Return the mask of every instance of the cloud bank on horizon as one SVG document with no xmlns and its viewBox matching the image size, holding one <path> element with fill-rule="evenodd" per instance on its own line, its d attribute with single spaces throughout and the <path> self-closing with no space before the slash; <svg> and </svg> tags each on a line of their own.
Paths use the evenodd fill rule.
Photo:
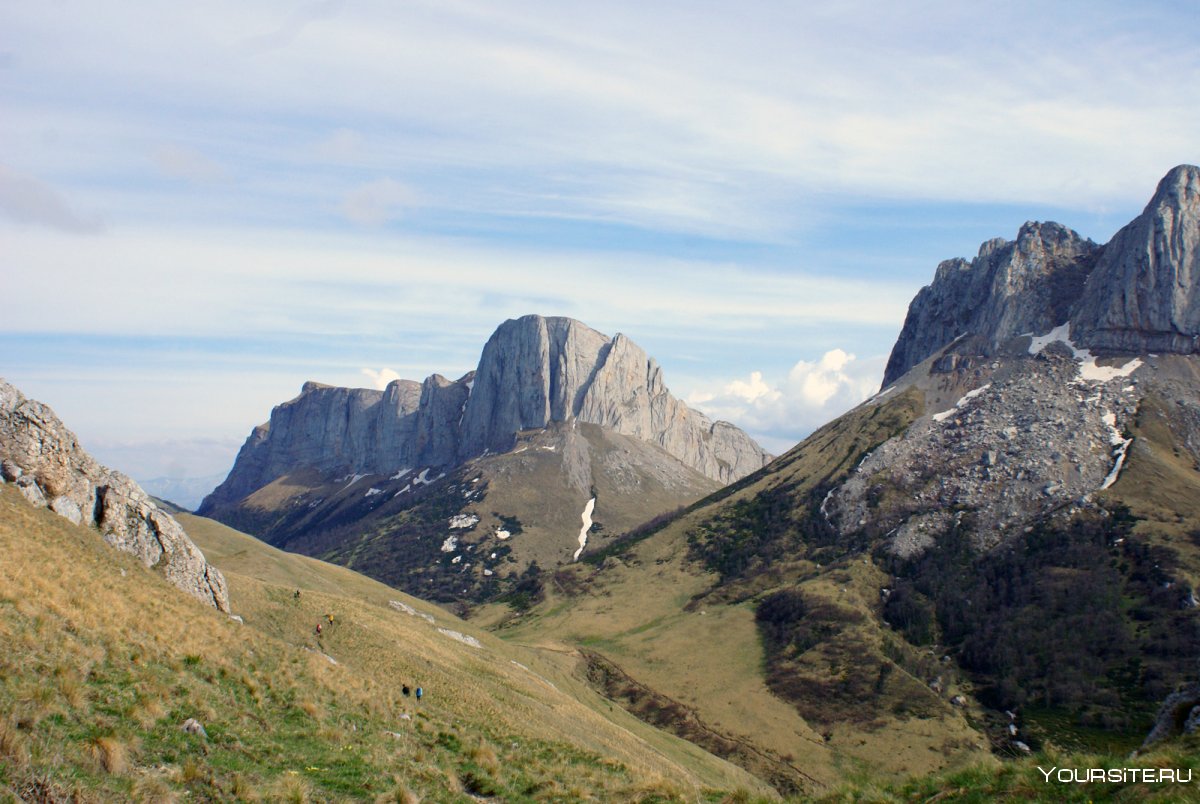
<svg viewBox="0 0 1200 804">
<path fill-rule="evenodd" d="M 357 385 L 470 370 L 487 335 L 504 319 L 532 312 L 571 315 L 606 333 L 625 332 L 661 361 L 672 389 L 712 415 L 730 418 L 777 450 L 874 392 L 909 299 L 943 258 L 971 254 L 983 239 L 1012 235 L 1026 218 L 1053 218 L 1101 242 L 1138 211 L 1168 167 L 1200 158 L 1200 50 L 1195 47 L 1196 10 L 1173 2 L 1011 3 L 760 2 L 654 7 L 631 3 L 353 1 L 169 4 L 10 4 L 0 11 L 0 180 L 0 374 L 51 405 L 88 441 L 120 446 L 172 442 L 171 472 L 178 473 L 193 440 L 195 476 L 221 470 L 212 443 L 233 444 L 306 379 Z M 112 448 L 133 475 L 160 476 L 153 449 Z"/>
</svg>

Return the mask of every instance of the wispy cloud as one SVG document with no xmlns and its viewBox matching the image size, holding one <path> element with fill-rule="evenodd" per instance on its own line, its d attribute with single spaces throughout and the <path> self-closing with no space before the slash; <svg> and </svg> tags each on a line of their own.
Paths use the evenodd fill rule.
<svg viewBox="0 0 1200 804">
<path fill-rule="evenodd" d="M 22 174 L 0 164 L 0 214 L 16 223 L 35 225 L 75 234 L 97 232 L 103 229 L 103 224 L 99 216 L 78 212 L 64 195 L 48 184 L 32 176 Z"/>
<path fill-rule="evenodd" d="M 239 43 L 246 52 L 257 54 L 284 48 L 293 43 L 311 23 L 335 17 L 341 12 L 344 6 L 344 0 L 319 0 L 315 2 L 307 3 L 291 11 L 277 28 L 266 33 L 244 37 Z"/>
<path fill-rule="evenodd" d="M 389 178 L 383 178 L 359 186 L 348 192 L 343 198 L 341 209 L 346 218 L 355 223 L 366 226 L 379 226 L 399 216 L 404 208 L 417 203 L 417 196 L 408 186 Z"/>
<path fill-rule="evenodd" d="M 231 179 L 230 173 L 221 165 L 194 148 L 175 144 L 166 144 L 155 149 L 151 158 L 158 169 L 166 176 L 200 184 L 209 184 L 225 182 Z"/>
</svg>

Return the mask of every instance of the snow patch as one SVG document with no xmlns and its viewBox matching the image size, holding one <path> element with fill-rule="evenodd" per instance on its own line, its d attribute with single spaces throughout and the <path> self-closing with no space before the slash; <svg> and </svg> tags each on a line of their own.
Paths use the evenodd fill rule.
<svg viewBox="0 0 1200 804">
<path fill-rule="evenodd" d="M 944 421 L 952 416 L 970 400 L 986 391 L 991 386 L 991 382 L 984 385 L 967 393 L 955 403 L 954 407 L 946 411 L 933 415 L 932 420 L 940 422 Z"/>
<path fill-rule="evenodd" d="M 348 489 L 356 483 L 361 479 L 367 476 L 366 474 L 357 474 L 357 473 L 350 476 L 349 482 L 343 487 L 342 491 Z"/>
<path fill-rule="evenodd" d="M 556 450 L 556 445 L 541 445 L 540 449 L 553 452 Z"/>
<path fill-rule="evenodd" d="M 1114 379 L 1127 377 L 1144 363 L 1140 358 L 1134 358 L 1120 367 L 1106 367 L 1097 365 L 1095 357 L 1091 356 L 1089 350 L 1077 350 L 1077 355 L 1085 355 L 1079 370 L 1081 378 L 1086 381 L 1104 383 Z"/>
<path fill-rule="evenodd" d="M 462 560 L 462 555 L 457 555 L 459 556 L 456 556 L 452 559 L 451 564 L 455 565 L 459 564 Z"/>
<path fill-rule="evenodd" d="M 1025 333 L 1031 337 L 1031 342 L 1028 349 L 1029 355 L 1035 355 L 1039 354 L 1051 343 L 1058 341 L 1066 342 L 1072 349 L 1074 348 L 1069 339 L 1070 326 L 1069 322 L 1053 328 L 1050 332 L 1045 335 L 1039 336 L 1033 336 L 1032 333 Z"/>
<path fill-rule="evenodd" d="M 463 529 L 471 527 L 479 522 L 479 517 L 473 514 L 459 514 L 450 518 L 448 526 L 452 529 Z"/>
<path fill-rule="evenodd" d="M 383 493 L 383 490 L 375 487 L 370 487 L 363 497 L 370 497 L 378 495 Z"/>
<path fill-rule="evenodd" d="M 458 546 L 458 535 L 449 535 L 444 541 L 441 547 L 441 551 L 446 553 L 453 552 Z"/>
<path fill-rule="evenodd" d="M 823 499 L 819 509 L 820 512 L 824 518 L 828 523 L 832 524 L 828 512 L 827 507 L 836 489 L 830 489 Z"/>
<path fill-rule="evenodd" d="M 411 491 L 411 484 L 406 484 L 406 486 L 397 492 L 393 497 L 397 497 L 402 494 Z"/>
<path fill-rule="evenodd" d="M 483 647 L 479 640 L 474 637 L 449 629 L 438 627 L 438 631 L 444 635 L 475 648 L 481 648 Z"/>
<path fill-rule="evenodd" d="M 1070 349 L 1075 359 L 1080 361 L 1079 371 L 1080 377 L 1083 381 L 1104 383 L 1114 379 L 1127 377 L 1144 363 L 1141 358 L 1134 358 L 1120 367 L 1107 367 L 1097 365 L 1097 358 L 1091 354 L 1090 350 L 1076 347 L 1070 339 L 1070 322 L 1053 328 L 1047 335 L 1032 337 L 1029 349 L 1031 355 L 1039 354 L 1045 347 L 1054 342 L 1062 342 Z"/>
<path fill-rule="evenodd" d="M 496 538 L 502 541 L 511 538 L 511 533 L 506 530 L 497 530 L 495 534 Z"/>
<path fill-rule="evenodd" d="M 403 477 L 411 472 L 411 469 L 406 468 L 400 470 L 394 475 L 388 478 L 391 480 L 398 480 L 403 478 Z"/>
<path fill-rule="evenodd" d="M 586 545 L 588 532 L 593 523 L 592 516 L 595 504 L 595 499 L 593 496 L 587 503 L 581 515 L 582 523 L 578 538 L 579 547 L 575 552 L 572 560 L 577 562 Z"/>
<path fill-rule="evenodd" d="M 1114 484 L 1119 477 L 1124 461 L 1126 457 L 1128 448 L 1132 442 L 1132 439 L 1121 439 L 1114 452 L 1115 461 L 1114 465 L 1099 488 L 1099 490 L 1105 490 Z"/>
</svg>

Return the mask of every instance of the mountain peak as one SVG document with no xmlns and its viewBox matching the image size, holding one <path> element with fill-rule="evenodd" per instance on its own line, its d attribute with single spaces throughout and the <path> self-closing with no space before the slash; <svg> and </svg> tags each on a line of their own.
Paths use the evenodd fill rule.
<svg viewBox="0 0 1200 804">
<path fill-rule="evenodd" d="M 529 315 L 503 322 L 485 344 L 477 369 L 452 382 L 438 373 L 421 382 L 394 380 L 385 391 L 340 388 L 307 382 L 300 396 L 273 409 L 269 423 L 256 428 L 243 447 L 228 478 L 200 507 L 205 513 L 217 506 L 236 503 L 274 480 L 302 468 L 335 473 L 388 473 L 420 466 L 451 467 L 487 453 L 501 453 L 513 448 L 518 433 L 576 419 L 654 444 L 684 464 L 714 480 L 728 483 L 762 467 L 770 457 L 744 432 L 733 426 L 718 426 L 669 394 L 656 361 L 625 335 L 611 338 L 570 317 Z"/>
<path fill-rule="evenodd" d="M 1200 347 L 1200 167 L 1181 164 L 1165 174 L 1145 210 L 1102 247 L 1055 222 L 1025 222 L 1012 242 L 997 237 L 983 243 L 975 260 L 950 259 L 939 264 L 933 282 L 915 296 L 885 372 L 884 386 L 957 339 L 967 339 L 962 347 L 993 355 L 1005 341 L 1023 334 L 1043 334 L 1069 321 L 1075 343 L 1099 351 L 1130 353 L 1163 352 L 1192 353 Z"/>
</svg>

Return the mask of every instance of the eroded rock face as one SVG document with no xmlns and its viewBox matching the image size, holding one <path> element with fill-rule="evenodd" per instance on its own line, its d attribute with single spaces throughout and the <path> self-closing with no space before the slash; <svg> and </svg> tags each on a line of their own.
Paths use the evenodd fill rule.
<svg viewBox="0 0 1200 804">
<path fill-rule="evenodd" d="M 511 448 L 516 431 L 544 427 L 551 422 L 576 419 L 657 444 L 674 457 L 711 478 L 727 484 L 762 467 L 770 457 L 741 430 L 725 422 L 714 423 L 669 394 L 659 365 L 629 338 L 619 333 L 611 339 L 573 319 L 528 316 L 503 324 L 486 344 L 476 375 L 476 384 L 466 408 L 460 458 L 472 457 L 486 450 L 501 452 Z"/>
<path fill-rule="evenodd" d="M 324 473 L 387 473 L 424 466 L 447 468 L 486 453 L 502 453 L 512 448 L 518 432 L 574 420 L 595 424 L 657 445 L 686 465 L 719 482 L 730 483 L 762 467 L 771 458 L 748 435 L 728 422 L 713 422 L 670 395 L 659 365 L 636 344 L 621 334 L 611 338 L 569 318 L 530 315 L 503 323 L 486 343 L 477 369 L 454 382 L 435 374 L 420 384 L 397 379 L 383 392 L 306 383 L 298 397 L 273 409 L 269 423 L 256 428 L 241 450 L 229 477 L 201 504 L 200 513 L 208 515 L 241 500 L 279 477 L 301 469 L 315 469 Z"/>
<path fill-rule="evenodd" d="M 1066 319 L 1071 305 L 1077 299 L 1100 247 L 1060 224 L 1026 222 L 1013 242 L 995 238 L 982 244 L 977 257 L 969 263 L 959 258 L 940 263 L 933 282 L 921 290 L 911 303 L 904 326 L 890 356 L 883 383 L 889 385 L 913 367 L 960 336 L 975 335 L 983 341 L 978 346 L 982 354 L 989 354 L 1008 338 L 1027 333 L 1043 334 Z"/>
<path fill-rule="evenodd" d="M 173 518 L 157 507 L 139 486 L 127 476 L 102 466 L 80 447 L 74 434 L 68 430 L 47 405 L 25 398 L 15 387 L 0 379 L 0 478 L 13 483 L 32 504 L 45 506 L 74 523 L 95 526 L 109 545 L 137 556 L 146 566 L 157 568 L 174 585 L 221 611 L 229 611 L 228 593 L 222 574 L 206 562 L 203 555 Z"/>
<path fill-rule="evenodd" d="M 1129 353 L 1161 352 L 1186 353 L 1200 352 L 1200 168 L 1188 165 L 1176 167 L 1159 183 L 1156 193 L 1141 215 L 1114 235 L 1089 278 L 1080 303 L 1070 318 L 1076 342 L 1093 349 Z"/>
<path fill-rule="evenodd" d="M 932 282 L 915 296 L 885 372 L 885 387 L 956 339 L 963 339 L 965 352 L 985 356 L 996 354 L 1004 342 L 1023 334 L 1042 335 L 1067 322 L 1073 339 L 1079 346 L 1107 354 L 1192 353 L 1200 350 L 1200 168 L 1184 164 L 1169 171 L 1142 214 L 1101 247 L 1056 223 L 1026 223 L 1013 243 L 1001 239 L 985 242 L 972 262 L 956 259 L 941 263 Z"/>
</svg>

